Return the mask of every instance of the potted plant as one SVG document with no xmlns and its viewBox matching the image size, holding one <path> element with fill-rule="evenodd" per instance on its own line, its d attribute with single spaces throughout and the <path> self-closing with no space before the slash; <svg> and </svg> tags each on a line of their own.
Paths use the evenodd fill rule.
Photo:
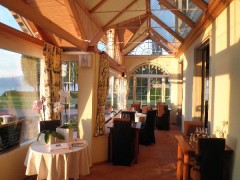
<svg viewBox="0 0 240 180">
<path fill-rule="evenodd" d="M 51 137 L 58 138 L 56 139 L 64 140 L 65 139 L 64 136 L 59 133 L 55 131 L 45 130 L 42 131 L 38 134 L 37 141 L 39 141 L 41 134 L 44 134 L 44 139 L 46 144 L 48 144 L 49 142 L 52 143 L 50 141 Z"/>
<path fill-rule="evenodd" d="M 61 113 L 64 109 L 65 115 L 65 121 L 63 118 L 62 123 L 62 125 L 61 126 L 56 128 L 56 131 L 63 135 L 66 141 L 68 142 L 73 140 L 73 129 L 71 125 L 70 126 L 70 121 L 67 112 L 67 110 L 70 106 L 70 101 L 71 97 L 70 95 L 70 91 L 59 90 L 61 91 L 59 92 L 60 98 L 60 102 L 55 102 L 54 105 L 54 112 L 59 112 Z"/>
<path fill-rule="evenodd" d="M 42 134 L 44 134 L 44 137 L 45 143 L 49 143 L 52 138 L 56 138 L 62 140 L 64 140 L 65 139 L 63 135 L 60 133 L 55 131 L 45 130 L 45 129 L 43 130 L 39 133 L 37 137 L 37 140 L 38 142 Z M 39 113 L 40 115 L 42 112 L 43 122 L 47 122 L 45 120 L 45 113 L 46 107 L 45 103 L 46 99 L 43 95 L 40 100 L 38 100 L 34 101 L 32 108 L 34 111 Z M 60 108 L 62 107 L 57 107 Z"/>
</svg>

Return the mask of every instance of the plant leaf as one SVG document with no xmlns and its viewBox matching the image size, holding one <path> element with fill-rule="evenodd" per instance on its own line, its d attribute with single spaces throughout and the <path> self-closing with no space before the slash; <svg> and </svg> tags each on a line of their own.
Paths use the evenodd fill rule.
<svg viewBox="0 0 240 180">
<path fill-rule="evenodd" d="M 45 143 L 48 143 L 50 138 L 50 131 L 46 131 L 45 134 Z"/>
<path fill-rule="evenodd" d="M 51 134 L 52 136 L 62 140 L 66 139 L 64 137 L 64 136 L 59 133 L 55 131 L 52 131 Z"/>
</svg>

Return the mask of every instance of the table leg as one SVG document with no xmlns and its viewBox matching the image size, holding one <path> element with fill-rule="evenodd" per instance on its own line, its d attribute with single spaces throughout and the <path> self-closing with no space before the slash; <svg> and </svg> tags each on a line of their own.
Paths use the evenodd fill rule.
<svg viewBox="0 0 240 180">
<path fill-rule="evenodd" d="M 185 155 L 184 153 L 184 157 L 183 172 L 183 180 L 188 180 L 189 179 L 188 175 L 189 177 L 189 155 L 187 152 Z"/>
<path fill-rule="evenodd" d="M 181 180 L 183 175 L 183 153 L 181 148 L 179 144 L 178 145 L 177 160 L 177 175 L 176 173 L 177 177 L 177 180 Z"/>
<path fill-rule="evenodd" d="M 109 161 L 111 162 L 113 157 L 112 156 L 112 142 L 113 136 L 112 138 L 113 134 L 112 130 L 113 132 L 113 130 L 114 129 L 110 128 L 109 141 Z"/>
</svg>

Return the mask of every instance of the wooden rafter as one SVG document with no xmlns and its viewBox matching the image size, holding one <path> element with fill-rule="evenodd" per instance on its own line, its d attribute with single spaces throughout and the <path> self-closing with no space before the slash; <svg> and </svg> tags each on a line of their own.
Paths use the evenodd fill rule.
<svg viewBox="0 0 240 180">
<path fill-rule="evenodd" d="M 102 0 L 97 4 L 90 10 L 89 11 L 90 14 L 95 12 L 98 8 L 104 4 L 107 0 Z"/>
<path fill-rule="evenodd" d="M 18 3 L 14 2 L 16 1 L 0 0 L 0 4 L 1 4 L 6 7 L 22 16 L 36 24 L 42 28 L 48 30 L 48 32 L 50 32 L 61 38 L 78 47 L 83 50 L 87 50 L 88 44 L 88 42 L 81 40 L 75 37 L 65 30 L 38 12 L 34 10 L 34 9 L 27 5 L 22 1 L 18 1 Z"/>
<path fill-rule="evenodd" d="M 208 4 L 202 0 L 190 0 L 201 9 L 205 11 L 208 9 Z"/>
<path fill-rule="evenodd" d="M 71 18 L 77 33 L 80 38 L 81 36 L 81 39 L 87 39 L 86 35 L 84 31 L 83 24 L 80 19 L 79 19 L 77 10 L 76 9 L 75 1 L 73 0 L 65 0 L 65 5 L 66 5 Z"/>
<path fill-rule="evenodd" d="M 149 30 L 150 24 L 150 1 L 148 0 L 146 0 L 146 13 L 148 16 L 147 15 L 148 21 L 146 22 L 148 22 L 147 26 Z"/>
<path fill-rule="evenodd" d="M 96 46 L 97 44 L 100 40 L 104 34 L 104 33 L 101 29 L 90 42 L 89 45 L 92 46 Z"/>
<path fill-rule="evenodd" d="M 96 18 L 92 16 L 89 12 L 89 11 L 83 2 L 78 0 L 76 1 L 74 0 L 84 12 L 91 20 L 93 24 L 94 23 L 101 31 L 102 29 L 102 27 L 96 19 Z"/>
<path fill-rule="evenodd" d="M 134 38 L 134 35 L 131 37 L 131 39 L 128 41 L 128 43 L 124 46 L 124 49 L 125 49 L 131 45 L 131 42 L 135 42 L 140 36 L 143 36 L 143 34 L 144 34 L 148 32 L 148 30 L 146 30 L 144 31 L 135 38 Z M 137 44 L 137 45 L 139 45 Z M 134 39 L 133 38 L 134 38 Z"/>
<path fill-rule="evenodd" d="M 132 2 L 128 4 L 125 8 L 124 7 L 122 11 L 121 11 L 115 16 L 105 25 L 103 29 L 104 29 L 109 25 L 115 21 L 113 20 L 115 20 L 128 9 L 139 0 L 133 0 Z"/>
<path fill-rule="evenodd" d="M 176 11 L 176 7 L 172 5 L 172 4 L 165 0 L 158 0 L 160 4 L 164 6 L 168 9 L 179 18 L 189 26 L 192 28 L 194 28 L 195 24 L 194 22 L 184 15 L 183 14 L 181 11 L 177 10 Z"/>
<path fill-rule="evenodd" d="M 188 48 L 201 34 L 215 19 L 233 0 L 221 0 L 219 1 L 211 0 L 207 12 L 202 15 L 198 21 L 200 23 L 197 23 L 196 27 L 191 31 L 185 40 L 185 43 L 183 44 L 179 47 L 179 51 L 177 52 L 176 57 L 178 57 L 182 54 L 184 50 Z"/>
<path fill-rule="evenodd" d="M 139 27 L 135 34 L 131 36 L 131 38 L 127 41 L 129 42 L 125 42 L 125 44 L 124 49 L 125 49 L 128 43 L 134 40 L 132 40 L 135 36 L 137 32 L 138 34 L 138 32 L 141 27 Z M 139 36 L 134 39 L 136 39 L 140 36 L 144 35 L 143 34 L 143 33 L 147 33 L 148 30 L 143 31 L 142 34 L 141 32 Z M 142 24 L 144 24 L 146 20 L 142 22 L 144 23 Z"/>
<path fill-rule="evenodd" d="M 174 51 L 177 51 L 177 48 L 174 46 L 163 37 L 159 34 L 153 29 L 151 27 L 150 31 L 154 34 L 155 37 L 156 35 L 156 39 L 157 38 L 163 42 Z"/>
<path fill-rule="evenodd" d="M 110 29 L 115 28 L 122 27 L 126 25 L 126 26 L 130 24 L 131 23 L 138 21 L 139 21 L 139 17 L 141 21 L 142 19 L 143 21 L 146 17 L 147 18 L 148 15 L 146 14 L 144 14 L 139 16 L 126 20 L 127 21 L 122 21 L 122 22 L 114 24 L 104 28 L 103 29 L 104 32 Z"/>
<path fill-rule="evenodd" d="M 161 47 L 167 52 L 170 54 L 173 54 L 169 52 L 173 52 L 168 48 L 167 48 L 164 44 L 159 41 L 156 41 L 154 37 L 151 35 L 150 36 L 150 37 L 155 43 Z"/>
<path fill-rule="evenodd" d="M 0 22 L 0 28 L 1 34 L 6 33 L 11 35 L 8 35 L 8 37 L 11 36 L 13 36 L 18 39 L 22 39 L 26 41 L 28 41 L 37 45 L 42 46 L 43 46 L 44 42 L 43 41 L 33 37 L 27 34 L 12 28 Z"/>
<path fill-rule="evenodd" d="M 175 32 L 168 26 L 162 21 L 153 14 L 151 14 L 151 18 L 161 26 L 173 36 L 179 41 L 182 43 L 184 42 L 182 41 L 184 41 L 182 37 Z"/>
</svg>

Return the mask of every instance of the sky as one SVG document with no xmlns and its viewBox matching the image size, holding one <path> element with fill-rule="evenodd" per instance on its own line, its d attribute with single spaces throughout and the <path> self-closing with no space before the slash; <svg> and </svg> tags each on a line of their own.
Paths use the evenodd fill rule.
<svg viewBox="0 0 240 180">
<path fill-rule="evenodd" d="M 23 74 L 20 67 L 21 66 L 20 62 L 21 56 L 21 54 L 15 53 L 10 51 L 4 50 L 0 48 L 0 78 L 3 77 L 10 77 L 19 76 L 23 75 Z M 22 31 L 20 27 L 12 15 L 9 11 L 9 10 L 4 7 L 0 5 L 0 22 L 12 27 L 18 30 Z"/>
</svg>

